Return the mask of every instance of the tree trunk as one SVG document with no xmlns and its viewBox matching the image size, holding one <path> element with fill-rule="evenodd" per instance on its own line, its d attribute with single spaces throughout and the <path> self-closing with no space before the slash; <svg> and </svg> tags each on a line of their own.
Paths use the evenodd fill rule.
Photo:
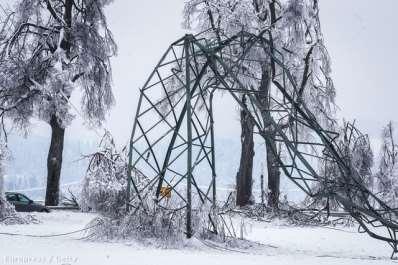
<svg viewBox="0 0 398 265">
<path fill-rule="evenodd" d="M 62 157 L 64 142 L 64 138 L 65 130 L 59 123 L 55 114 L 52 114 L 50 121 L 51 130 L 52 130 L 51 142 L 47 160 L 47 186 L 46 193 L 45 204 L 49 206 L 53 206 L 58 205 L 59 199 L 59 187 L 62 163 Z M 72 28 L 73 4 L 73 0 L 65 0 L 64 9 L 64 16 L 63 18 L 66 24 L 65 31 L 63 37 L 61 41 L 60 46 L 65 52 L 68 59 L 70 59 L 71 42 L 72 36 L 71 30 Z M 67 102 L 64 104 L 68 104 Z"/>
<path fill-rule="evenodd" d="M 51 130 L 52 130 L 51 141 L 50 147 L 47 160 L 47 187 L 46 192 L 45 205 L 50 206 L 54 206 L 58 205 L 59 199 L 59 187 L 61 171 L 62 161 L 62 156 L 64 143 L 64 139 L 65 129 L 61 127 L 55 115 L 52 115 L 50 122 Z"/>
<path fill-rule="evenodd" d="M 279 163 L 277 158 L 271 150 L 277 150 L 275 141 L 270 141 L 272 142 L 266 142 L 266 151 L 268 179 L 268 188 L 269 192 L 268 197 L 268 206 L 274 209 L 278 209 L 280 190 L 280 175 L 279 166 L 278 168 Z M 271 135 L 270 139 L 274 139 L 276 137 L 273 135 Z"/>
<path fill-rule="evenodd" d="M 239 170 L 237 174 L 236 181 L 236 187 L 237 191 L 236 204 L 239 206 L 243 206 L 253 203 L 251 202 L 252 190 L 252 174 L 253 168 L 254 146 L 253 136 L 254 124 L 249 113 L 246 110 L 242 109 L 240 113 L 241 126 L 242 130 L 241 135 L 241 154 Z M 242 99 L 243 104 L 245 104 L 245 95 Z"/>
<path fill-rule="evenodd" d="M 275 138 L 275 134 L 269 120 L 271 117 L 270 108 L 271 110 L 271 99 L 269 93 L 270 93 L 271 79 L 271 72 L 270 65 L 263 65 L 262 70 L 262 75 L 261 82 L 259 90 L 259 100 L 261 104 L 261 113 L 265 126 L 267 129 L 265 133 L 267 134 L 266 149 L 267 170 L 268 176 L 268 187 L 269 191 L 268 196 L 268 206 L 272 208 L 277 209 L 279 200 L 280 188 L 280 175 L 278 157 L 274 153 L 277 149 Z"/>
</svg>

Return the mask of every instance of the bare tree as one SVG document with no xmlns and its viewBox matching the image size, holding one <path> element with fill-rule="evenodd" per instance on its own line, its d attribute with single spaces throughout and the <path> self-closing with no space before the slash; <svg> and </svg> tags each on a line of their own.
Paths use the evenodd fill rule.
<svg viewBox="0 0 398 265">
<path fill-rule="evenodd" d="M 59 198 L 59 186 L 61 171 L 65 129 L 70 124 L 74 117 L 70 110 L 69 100 L 72 94 L 77 88 L 81 90 L 81 104 L 82 112 L 87 120 L 94 126 L 100 125 L 105 118 L 106 112 L 114 103 L 114 99 L 111 88 L 111 72 L 110 57 L 116 54 L 116 45 L 108 28 L 103 8 L 112 1 L 108 0 L 65 0 L 61 1 L 51 0 L 19 0 L 11 7 L 3 8 L 4 13 L 1 18 L 2 25 L 0 49 L 0 101 L 1 117 L 8 117 L 21 128 L 27 128 L 32 117 L 38 118 L 48 123 L 52 129 L 51 142 L 47 162 L 47 180 L 46 205 L 57 205 Z"/>
</svg>

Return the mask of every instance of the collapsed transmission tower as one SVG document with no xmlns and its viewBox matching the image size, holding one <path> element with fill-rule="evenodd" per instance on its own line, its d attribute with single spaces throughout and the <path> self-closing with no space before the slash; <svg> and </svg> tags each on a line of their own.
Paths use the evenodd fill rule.
<svg viewBox="0 0 398 265">
<path fill-rule="evenodd" d="M 222 90 L 227 91 L 241 107 L 249 113 L 257 132 L 266 141 L 277 141 L 279 145 L 271 150 L 278 159 L 279 166 L 285 175 L 310 197 L 327 199 L 332 198 L 357 221 L 361 232 L 365 232 L 372 237 L 387 242 L 393 249 L 393 255 L 398 252 L 396 235 L 398 228 L 396 212 L 373 194 L 362 182 L 360 174 L 345 157 L 336 140 L 338 133 L 324 129 L 300 97 L 299 87 L 284 63 L 283 56 L 263 34 L 257 35 L 242 32 L 234 36 L 214 43 L 198 36 L 187 35 L 173 43 L 167 50 L 141 90 L 130 142 L 127 197 L 127 208 L 144 207 L 142 200 L 149 196 L 155 200 L 157 204 L 166 206 L 169 193 L 164 191 L 165 187 L 183 206 L 177 210 L 186 211 L 186 235 L 192 237 L 192 211 L 204 204 L 216 205 L 216 174 L 214 146 L 213 93 Z M 247 80 L 252 78 L 252 83 L 259 82 L 256 78 L 241 71 L 243 65 L 250 67 L 251 62 L 267 61 L 271 66 L 271 76 L 268 94 L 254 89 Z M 319 173 L 318 166 L 326 162 L 338 168 L 339 177 L 327 177 Z M 269 109 L 265 110 L 261 100 L 266 96 L 270 97 Z M 317 188 L 319 183 L 323 183 L 322 189 Z M 271 140 L 269 131 L 274 136 Z M 284 156 L 280 155 L 282 149 Z"/>
</svg>

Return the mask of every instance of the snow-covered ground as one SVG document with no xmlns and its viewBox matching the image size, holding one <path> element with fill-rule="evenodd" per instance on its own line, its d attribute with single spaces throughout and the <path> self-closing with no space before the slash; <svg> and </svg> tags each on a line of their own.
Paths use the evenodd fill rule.
<svg viewBox="0 0 398 265">
<path fill-rule="evenodd" d="M 47 264 L 60 265 L 149 265 L 175 265 L 182 264 L 199 265 L 216 264 L 222 265 L 279 264 L 283 265 L 288 264 L 299 265 L 342 264 L 346 265 L 357 264 L 396 264 L 389 257 L 391 249 L 384 243 L 370 238 L 366 235 L 356 233 L 354 228 L 338 228 L 339 230 L 324 228 L 296 227 L 275 223 L 263 223 L 251 222 L 250 229 L 247 239 L 255 241 L 263 245 L 252 249 L 245 249 L 238 251 L 216 249 L 204 244 L 196 239 L 192 239 L 190 246 L 182 249 L 157 249 L 153 247 L 147 247 L 133 242 L 113 243 L 93 242 L 82 240 L 83 233 L 79 233 L 55 237 L 31 237 L 0 234 L 0 264 L 27 265 Z M 69 211 L 54 211 L 49 214 L 35 214 L 42 223 L 28 225 L 0 226 L 0 233 L 7 233 L 41 235 L 46 235 L 64 233 L 82 229 L 96 215 Z"/>
</svg>

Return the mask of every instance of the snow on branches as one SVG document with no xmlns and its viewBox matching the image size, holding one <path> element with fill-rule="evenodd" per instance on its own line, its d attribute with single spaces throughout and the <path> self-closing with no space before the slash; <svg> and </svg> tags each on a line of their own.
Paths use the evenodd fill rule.
<svg viewBox="0 0 398 265">
<path fill-rule="evenodd" d="M 106 111 L 110 108 L 114 101 L 111 89 L 111 72 L 110 57 L 116 54 L 116 45 L 108 28 L 103 11 L 105 6 L 112 1 L 78 0 L 55 1 L 43 0 L 34 1 L 26 0 L 13 1 L 13 6 L 5 6 L 0 11 L 0 115 L 4 115 L 23 128 L 27 126 L 31 117 L 35 117 L 50 122 L 52 116 L 56 117 L 58 123 L 65 129 L 73 119 L 68 102 L 73 92 L 79 88 L 82 92 L 81 107 L 86 118 L 95 125 L 101 124 L 105 117 Z"/>
</svg>

